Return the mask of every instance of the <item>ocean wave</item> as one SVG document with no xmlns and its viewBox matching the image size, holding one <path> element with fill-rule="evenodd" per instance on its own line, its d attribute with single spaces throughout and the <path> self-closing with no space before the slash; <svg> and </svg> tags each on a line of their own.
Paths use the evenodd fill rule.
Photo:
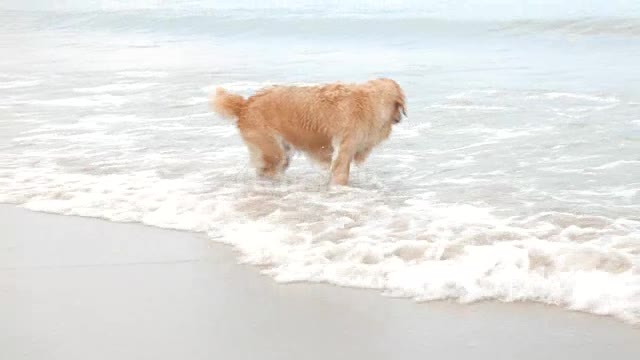
<svg viewBox="0 0 640 360">
<path fill-rule="evenodd" d="M 588 94 L 584 94 L 561 92 L 548 92 L 541 95 L 549 99 L 556 99 L 565 98 L 570 99 L 583 100 L 592 102 L 615 103 L 619 102 L 618 98 L 611 96 L 600 96 Z"/>
<path fill-rule="evenodd" d="M 496 27 L 496 30 L 505 31 L 523 34 L 558 33 L 568 35 L 582 36 L 593 35 L 618 35 L 632 37 L 640 36 L 640 18 L 577 18 L 571 19 L 552 20 L 550 19 L 542 20 L 517 20 L 501 24 Z"/>
<path fill-rule="evenodd" d="M 155 83 L 115 83 L 109 84 L 91 87 L 75 88 L 74 87 L 73 92 L 94 94 L 107 93 L 114 93 L 112 92 L 122 93 L 135 92 L 133 91 L 143 90 L 158 85 Z"/>
<path fill-rule="evenodd" d="M 159 71 L 122 71 L 117 73 L 118 76 L 128 78 L 163 78 L 169 75 L 168 74 L 167 72 Z"/>
<path fill-rule="evenodd" d="M 445 204 L 413 197 L 405 199 L 401 205 L 390 207 L 376 191 L 319 191 L 315 186 L 290 184 L 278 186 L 256 184 L 247 188 L 241 185 L 202 192 L 205 178 L 196 173 L 176 179 L 162 179 L 152 171 L 107 176 L 53 173 L 44 168 L 31 168 L 14 174 L 15 183 L 9 192 L 5 184 L 0 184 L 0 201 L 19 204 L 29 209 L 71 215 L 100 217 L 116 221 L 133 221 L 165 228 L 205 232 L 214 240 L 233 245 L 241 252 L 241 262 L 264 266 L 264 272 L 280 282 L 305 281 L 378 289 L 391 296 L 409 297 L 416 300 L 455 299 L 461 302 L 495 299 L 506 301 L 537 301 L 592 313 L 613 315 L 621 319 L 636 323 L 640 321 L 640 281 L 638 235 L 639 222 L 552 212 L 514 218 L 495 215 L 494 209 L 468 204 Z M 465 185 L 474 179 L 461 179 Z M 610 238 L 610 242 L 602 243 L 602 238 Z"/>
<path fill-rule="evenodd" d="M 205 9 L 198 11 L 187 9 L 161 9 L 138 9 L 99 11 L 5 11 L 7 21 L 3 26 L 7 29 L 54 29 L 66 31 L 94 30 L 101 31 L 127 31 L 141 33 L 154 32 L 172 34 L 214 34 L 227 37 L 256 36 L 323 36 L 357 34 L 360 39 L 370 36 L 381 37 L 380 29 L 384 29 L 384 36 L 402 35 L 406 39 L 446 33 L 453 36 L 457 34 L 474 35 L 479 31 L 487 33 L 496 32 L 518 34 L 554 33 L 578 36 L 599 35 L 640 36 L 640 18 L 635 17 L 569 18 L 502 19 L 439 17 L 428 12 L 402 11 L 393 12 L 367 11 L 340 12 L 330 11 L 295 11 L 223 10 Z"/>
<path fill-rule="evenodd" d="M 0 85 L 0 89 L 11 89 L 16 88 L 33 87 L 38 85 L 42 82 L 38 80 L 11 80 L 7 81 L 3 81 Z"/>
<path fill-rule="evenodd" d="M 120 106 L 130 101 L 124 96 L 119 96 L 107 94 L 102 94 L 100 95 L 84 96 L 64 98 L 41 100 L 26 100 L 18 101 L 18 103 L 46 106 L 59 107 L 86 107 L 90 108 L 104 106 Z"/>
<path fill-rule="evenodd" d="M 488 112 L 509 110 L 514 108 L 502 106 L 480 105 L 475 105 L 467 104 L 469 105 L 459 104 L 434 104 L 426 107 L 426 109 L 439 109 L 454 110 L 477 111 L 484 111 Z"/>
<path fill-rule="evenodd" d="M 606 170 L 614 168 L 621 166 L 632 164 L 639 164 L 640 166 L 640 160 L 618 160 L 607 163 L 598 166 L 590 168 L 593 170 Z"/>
</svg>

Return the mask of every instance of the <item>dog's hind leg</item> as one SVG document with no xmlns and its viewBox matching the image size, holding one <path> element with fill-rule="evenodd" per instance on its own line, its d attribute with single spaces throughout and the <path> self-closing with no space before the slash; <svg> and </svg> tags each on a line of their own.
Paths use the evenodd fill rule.
<svg viewBox="0 0 640 360">
<path fill-rule="evenodd" d="M 293 150 L 289 144 L 281 140 L 281 144 L 284 151 L 284 162 L 282 166 L 282 171 L 284 172 L 289 166 L 290 165 L 293 154 Z"/>
<path fill-rule="evenodd" d="M 251 153 L 252 162 L 260 176 L 270 177 L 274 177 L 283 171 L 288 164 L 288 160 L 282 145 L 278 140 L 271 136 L 255 132 L 249 132 L 241 134 Z"/>
</svg>

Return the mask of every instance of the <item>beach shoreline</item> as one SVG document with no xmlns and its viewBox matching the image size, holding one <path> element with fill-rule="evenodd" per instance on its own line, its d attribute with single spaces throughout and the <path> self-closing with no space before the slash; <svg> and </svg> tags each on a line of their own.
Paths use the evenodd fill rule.
<svg viewBox="0 0 640 360">
<path fill-rule="evenodd" d="M 162 229 L 131 223 L 114 223 L 98 219 L 39 213 L 8 205 L 0 205 L 3 245 L 0 252 L 0 318 L 7 319 L 0 327 L 0 357 L 8 359 L 133 359 L 146 358 L 165 359 L 244 358 L 291 359 L 359 358 L 382 359 L 428 356 L 441 359 L 477 356 L 482 358 L 563 359 L 574 357 L 632 359 L 640 352 L 640 329 L 612 318 L 580 313 L 541 304 L 488 302 L 465 304 L 441 301 L 424 303 L 385 297 L 374 291 L 307 283 L 279 284 L 260 274 L 257 267 L 239 265 L 231 247 L 213 242 L 201 234 Z"/>
</svg>

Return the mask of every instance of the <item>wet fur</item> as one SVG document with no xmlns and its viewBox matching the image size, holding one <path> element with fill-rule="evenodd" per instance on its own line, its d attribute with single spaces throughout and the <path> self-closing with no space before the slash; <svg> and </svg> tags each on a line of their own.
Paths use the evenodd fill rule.
<svg viewBox="0 0 640 360">
<path fill-rule="evenodd" d="M 241 135 L 250 152 L 252 162 L 261 176 L 273 177 L 285 171 L 289 164 L 292 149 L 302 151 L 315 161 L 330 167 L 332 184 L 348 185 L 350 164 L 354 160 L 357 164 L 364 162 L 375 146 L 389 137 L 392 126 L 400 121 L 402 114 L 406 114 L 405 96 L 399 85 L 394 80 L 382 78 L 359 84 L 348 84 L 338 83 L 314 86 L 276 86 L 263 89 L 247 99 L 219 88 L 211 100 L 211 108 L 221 116 L 235 120 Z"/>
</svg>

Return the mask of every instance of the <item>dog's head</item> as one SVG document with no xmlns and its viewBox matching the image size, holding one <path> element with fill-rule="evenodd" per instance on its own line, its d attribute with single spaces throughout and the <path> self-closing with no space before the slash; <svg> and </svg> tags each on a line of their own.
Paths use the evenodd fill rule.
<svg viewBox="0 0 640 360">
<path fill-rule="evenodd" d="M 384 92 L 386 100 L 392 107 L 391 116 L 390 120 L 392 124 L 398 124 L 401 120 L 403 116 L 407 117 L 406 102 L 404 93 L 402 89 L 396 81 L 386 78 L 381 78 L 373 81 L 379 83 Z"/>
</svg>

